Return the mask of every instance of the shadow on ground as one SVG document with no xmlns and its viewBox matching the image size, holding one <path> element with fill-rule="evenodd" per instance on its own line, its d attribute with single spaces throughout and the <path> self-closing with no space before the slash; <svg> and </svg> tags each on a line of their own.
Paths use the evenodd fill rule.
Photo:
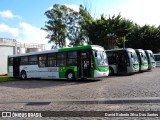
<svg viewBox="0 0 160 120">
<path fill-rule="evenodd" d="M 25 80 L 17 79 L 15 80 L 5 81 L 0 83 L 0 87 L 3 86 L 10 87 L 21 88 L 25 89 L 36 88 L 54 87 L 65 86 L 75 85 L 82 84 L 87 84 L 99 81 L 102 79 L 93 79 L 79 80 L 75 80 L 69 81 L 65 79 L 29 79 Z"/>
</svg>

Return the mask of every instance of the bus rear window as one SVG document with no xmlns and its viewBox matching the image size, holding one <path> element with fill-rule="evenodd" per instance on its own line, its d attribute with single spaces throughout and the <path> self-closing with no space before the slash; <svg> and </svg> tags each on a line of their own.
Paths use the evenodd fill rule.
<svg viewBox="0 0 160 120">
<path fill-rule="evenodd" d="M 8 64 L 9 66 L 13 66 L 13 58 L 9 58 L 8 60 Z"/>
</svg>

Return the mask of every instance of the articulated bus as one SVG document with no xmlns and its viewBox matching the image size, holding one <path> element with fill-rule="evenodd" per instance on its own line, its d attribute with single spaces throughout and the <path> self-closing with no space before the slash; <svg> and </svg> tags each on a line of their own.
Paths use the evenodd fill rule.
<svg viewBox="0 0 160 120">
<path fill-rule="evenodd" d="M 138 57 L 139 63 L 139 67 L 140 71 L 144 71 L 148 69 L 148 64 L 147 57 L 144 50 L 142 49 L 138 49 L 134 50 L 136 51 Z"/>
<path fill-rule="evenodd" d="M 160 67 L 160 53 L 158 54 L 154 54 L 155 59 L 156 63 L 156 67 Z"/>
<path fill-rule="evenodd" d="M 131 74 L 139 71 L 139 65 L 137 55 L 134 49 L 130 48 L 126 48 L 124 49 L 118 49 L 106 50 L 106 53 L 108 57 L 109 69 L 109 74 L 113 75 L 114 74 Z"/>
<path fill-rule="evenodd" d="M 151 69 L 156 67 L 156 64 L 153 53 L 151 50 L 145 50 L 146 56 L 147 56 L 148 64 L 148 70 L 152 70 Z"/>
<path fill-rule="evenodd" d="M 103 47 L 95 45 L 87 45 L 85 46 L 80 46 L 68 48 L 64 48 L 52 50 L 37 52 L 23 54 L 8 56 L 8 75 L 11 77 L 21 77 L 22 79 L 31 78 L 47 78 L 51 79 L 56 78 L 66 78 L 69 80 L 71 80 L 83 78 L 94 78 L 99 77 L 108 76 L 109 73 L 108 60 Z"/>
</svg>

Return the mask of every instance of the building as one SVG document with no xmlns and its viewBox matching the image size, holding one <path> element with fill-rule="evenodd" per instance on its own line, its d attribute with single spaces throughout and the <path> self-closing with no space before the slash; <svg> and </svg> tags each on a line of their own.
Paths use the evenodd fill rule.
<svg viewBox="0 0 160 120">
<path fill-rule="evenodd" d="M 25 53 L 39 51 L 43 51 L 45 50 L 45 46 L 44 44 L 28 43 L 22 43 L 18 42 L 14 39 L 2 38 L 0 38 L 0 75 L 8 74 L 7 73 L 7 59 L 8 55 L 12 55 Z"/>
</svg>

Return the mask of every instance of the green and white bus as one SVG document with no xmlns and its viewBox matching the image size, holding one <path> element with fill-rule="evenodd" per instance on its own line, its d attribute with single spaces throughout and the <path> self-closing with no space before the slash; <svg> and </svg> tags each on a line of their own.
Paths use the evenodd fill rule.
<svg viewBox="0 0 160 120">
<path fill-rule="evenodd" d="M 103 47 L 95 45 L 88 45 L 84 46 L 80 46 L 68 48 L 64 48 L 51 50 L 47 51 L 37 52 L 23 54 L 8 56 L 8 75 L 11 77 L 21 77 L 22 79 L 31 78 L 47 78 L 51 79 L 56 78 L 66 78 L 69 80 L 71 80 L 83 78 L 94 78 L 99 77 L 108 76 L 109 72 L 108 61 Z"/>
<path fill-rule="evenodd" d="M 156 67 L 156 64 L 153 53 L 151 50 L 145 50 L 146 56 L 147 56 L 148 64 L 148 70 L 152 70 L 151 69 Z"/>
<path fill-rule="evenodd" d="M 139 65 L 140 71 L 144 71 L 148 69 L 148 63 L 146 54 L 144 50 L 142 49 L 138 49 L 134 50 L 136 51 L 138 57 L 139 63 Z"/>
<path fill-rule="evenodd" d="M 114 74 L 131 74 L 139 71 L 139 65 L 137 55 L 134 49 L 130 48 L 124 48 L 126 49 L 120 48 L 122 49 L 116 49 L 106 50 L 106 53 L 108 57 L 109 69 L 109 74 L 113 75 Z"/>
</svg>

